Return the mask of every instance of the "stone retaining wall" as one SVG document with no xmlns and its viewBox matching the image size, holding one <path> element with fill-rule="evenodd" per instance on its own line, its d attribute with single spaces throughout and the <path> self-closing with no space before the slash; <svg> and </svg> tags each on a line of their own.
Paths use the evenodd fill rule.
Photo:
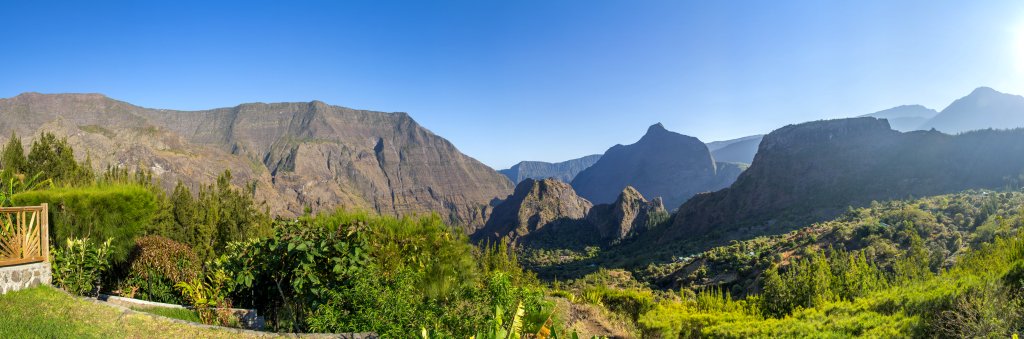
<svg viewBox="0 0 1024 339">
<path fill-rule="evenodd" d="M 11 291 L 15 291 L 43 284 L 47 285 L 51 284 L 51 267 L 49 262 L 41 262 L 37 263 L 25 264 L 14 266 L 0 267 L 0 294 L 5 294 Z"/>
</svg>

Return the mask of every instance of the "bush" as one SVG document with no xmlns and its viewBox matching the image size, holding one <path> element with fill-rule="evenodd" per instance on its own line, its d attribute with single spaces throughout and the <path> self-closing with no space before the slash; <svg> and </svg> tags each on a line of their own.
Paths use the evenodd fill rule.
<svg viewBox="0 0 1024 339">
<path fill-rule="evenodd" d="M 180 282 L 193 281 L 198 275 L 202 268 L 199 259 L 189 246 L 161 236 L 145 236 L 135 240 L 136 245 L 130 256 L 127 277 L 121 285 L 122 292 L 132 297 L 159 302 L 180 304 L 184 301 L 173 285 Z"/>
<path fill-rule="evenodd" d="M 214 268 L 223 268 L 233 276 L 238 288 L 234 295 L 241 306 L 258 308 L 267 318 L 269 325 L 277 330 L 334 332 L 373 331 L 385 337 L 407 337 L 425 330 L 439 337 L 469 337 L 479 330 L 493 327 L 495 313 L 508 320 L 521 309 L 524 329 L 537 331 L 551 313 L 543 304 L 543 292 L 525 284 L 532 278 L 517 267 L 511 268 L 505 249 L 478 250 L 468 243 L 466 237 L 444 225 L 438 216 L 399 219 L 342 212 L 302 218 L 295 222 L 279 222 L 272 237 L 231 244 L 223 256 L 214 263 Z"/>
<path fill-rule="evenodd" d="M 72 239 L 67 239 L 63 247 L 54 248 L 52 253 L 53 261 L 53 281 L 59 286 L 71 293 L 81 295 L 96 295 L 103 275 L 111 268 L 110 253 L 110 239 L 101 244 L 95 244 L 87 239 Z"/>
<path fill-rule="evenodd" d="M 112 239 L 110 251 L 114 262 L 124 262 L 134 244 L 134 239 L 142 233 L 151 220 L 156 210 L 156 197 L 150 190 L 138 185 L 108 185 L 76 188 L 61 188 L 27 192 L 16 194 L 12 200 L 18 205 L 36 205 L 43 203 L 50 203 L 50 234 L 55 244 L 73 238 L 87 238 Z"/>
</svg>

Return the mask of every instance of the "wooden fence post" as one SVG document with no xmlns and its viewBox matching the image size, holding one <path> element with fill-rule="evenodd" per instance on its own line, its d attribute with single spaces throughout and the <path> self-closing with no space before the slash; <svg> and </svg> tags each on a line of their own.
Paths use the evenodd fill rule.
<svg viewBox="0 0 1024 339">
<path fill-rule="evenodd" d="M 40 222 L 39 228 L 40 232 L 40 244 L 41 254 L 45 262 L 50 262 L 49 249 L 49 234 L 48 211 L 48 203 L 41 203 L 41 209 L 39 218 Z"/>
</svg>

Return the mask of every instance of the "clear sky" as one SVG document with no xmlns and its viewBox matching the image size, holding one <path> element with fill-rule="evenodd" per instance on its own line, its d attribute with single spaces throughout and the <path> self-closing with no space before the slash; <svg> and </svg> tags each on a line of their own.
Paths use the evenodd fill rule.
<svg viewBox="0 0 1024 339">
<path fill-rule="evenodd" d="M 422 125 L 453 142 L 460 150 L 499 170 L 522 160 L 557 161 L 602 152 L 614 144 L 635 142 L 652 123 L 661 122 L 671 130 L 711 141 L 767 132 L 789 123 L 865 114 L 903 104 L 921 104 L 939 110 L 979 85 L 1024 95 L 1024 1 L 748 1 L 418 1 L 396 2 L 375 0 L 346 2 L 288 1 L 165 1 L 95 2 L 0 1 L 0 98 L 27 92 L 96 92 L 142 106 L 188 110 L 232 106 L 243 102 L 318 101 L 361 109 L 407 112 Z"/>
</svg>

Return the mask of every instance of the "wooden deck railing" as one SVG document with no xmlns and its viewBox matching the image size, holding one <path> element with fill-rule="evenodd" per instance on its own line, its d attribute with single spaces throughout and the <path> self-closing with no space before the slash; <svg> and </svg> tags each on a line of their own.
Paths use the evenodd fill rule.
<svg viewBox="0 0 1024 339">
<path fill-rule="evenodd" d="M 17 265 L 29 263 L 49 261 L 49 242 L 48 207 L 45 203 L 38 206 L 8 207 L 0 208 L 0 267 Z"/>
</svg>

